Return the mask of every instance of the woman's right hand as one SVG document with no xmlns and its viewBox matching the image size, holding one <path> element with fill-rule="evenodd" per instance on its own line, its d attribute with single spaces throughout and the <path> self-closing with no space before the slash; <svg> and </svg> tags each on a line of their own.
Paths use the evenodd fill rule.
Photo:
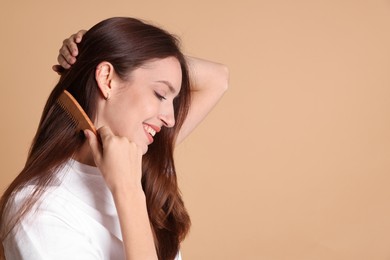
<svg viewBox="0 0 390 260">
<path fill-rule="evenodd" d="M 97 130 L 101 140 L 101 144 L 98 140 L 98 137 L 94 135 L 92 131 L 84 130 L 89 143 L 96 166 L 99 168 L 109 188 L 114 195 L 119 193 L 131 191 L 141 191 L 142 189 L 141 181 L 142 173 L 142 150 L 134 143 L 130 141 L 125 137 L 121 137 L 114 135 L 109 127 L 103 126 Z"/>
<path fill-rule="evenodd" d="M 95 163 L 100 170 L 109 188 L 112 192 L 121 228 L 124 248 L 126 259 L 158 259 L 151 227 L 147 210 L 146 199 L 145 194 L 142 189 L 141 181 L 142 171 L 142 150 L 134 143 L 123 137 L 115 136 L 112 132 L 109 127 L 101 127 L 97 131 L 101 139 L 101 145 L 96 137 L 91 130 L 85 130 L 85 134 L 91 148 Z"/>
</svg>

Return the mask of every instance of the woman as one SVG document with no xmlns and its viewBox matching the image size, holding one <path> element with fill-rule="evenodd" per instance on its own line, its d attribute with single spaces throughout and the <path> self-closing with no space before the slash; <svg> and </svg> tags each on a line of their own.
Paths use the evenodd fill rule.
<svg viewBox="0 0 390 260">
<path fill-rule="evenodd" d="M 25 167 L 4 193 L 0 203 L 1 233 L 5 256 L 11 259 L 180 259 L 179 248 L 189 229 L 190 221 L 179 192 L 173 158 L 173 146 L 184 139 L 204 118 L 220 98 L 227 87 L 227 69 L 220 64 L 183 56 L 178 47 L 176 39 L 164 30 L 132 18 L 110 18 L 99 23 L 86 32 L 80 32 L 64 42 L 58 61 L 65 67 L 45 106 Z M 58 96 L 67 89 L 82 106 L 98 130 L 98 137 L 88 130 L 82 135 L 76 132 L 74 123 L 57 104 Z M 76 51 L 77 62 L 72 55 Z"/>
</svg>

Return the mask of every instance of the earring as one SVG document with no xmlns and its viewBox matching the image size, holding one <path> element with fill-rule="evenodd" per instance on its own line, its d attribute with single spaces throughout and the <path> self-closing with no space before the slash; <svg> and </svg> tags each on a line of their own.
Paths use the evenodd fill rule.
<svg viewBox="0 0 390 260">
<path fill-rule="evenodd" d="M 107 91 L 105 98 L 105 100 L 109 100 L 110 98 L 110 91 Z"/>
</svg>

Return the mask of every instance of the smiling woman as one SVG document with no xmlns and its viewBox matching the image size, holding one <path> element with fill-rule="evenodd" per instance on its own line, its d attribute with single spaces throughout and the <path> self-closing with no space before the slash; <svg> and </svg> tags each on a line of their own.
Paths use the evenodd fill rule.
<svg viewBox="0 0 390 260">
<path fill-rule="evenodd" d="M 175 37 L 161 29 L 132 18 L 110 18 L 99 23 L 86 32 L 80 32 L 66 40 L 60 54 L 61 77 L 48 99 L 24 169 L 10 185 L 2 197 L 0 207 L 1 239 L 4 246 L 5 256 L 10 259 L 131 259 L 180 259 L 179 247 L 190 227 L 190 220 L 182 200 L 177 183 L 173 154 L 174 145 L 188 135 L 213 107 L 227 88 L 227 70 L 223 65 L 199 59 L 186 57 L 180 51 Z M 77 133 L 75 123 L 63 109 L 56 103 L 63 90 L 70 92 L 86 112 L 98 130 L 98 137 L 87 129 L 83 134 Z M 193 76 L 191 85 L 188 66 Z"/>
<path fill-rule="evenodd" d="M 95 124 L 98 128 L 105 125 L 109 125 L 114 134 L 126 137 L 137 144 L 145 154 L 149 146 L 153 141 L 153 136 L 147 131 L 159 132 L 162 127 L 172 128 L 175 124 L 175 118 L 173 104 L 175 98 L 181 90 L 182 80 L 181 66 L 177 58 L 173 57 L 168 57 L 145 62 L 143 66 L 137 68 L 124 80 L 116 74 L 113 65 L 108 62 L 102 62 L 97 66 L 96 77 L 98 87 L 103 95 L 109 95 L 109 99 L 98 102 L 96 109 L 101 112 L 97 113 L 95 119 Z"/>
</svg>

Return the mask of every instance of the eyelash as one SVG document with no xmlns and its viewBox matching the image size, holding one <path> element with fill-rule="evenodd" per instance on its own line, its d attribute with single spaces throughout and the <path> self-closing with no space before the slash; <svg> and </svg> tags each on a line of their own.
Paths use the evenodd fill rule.
<svg viewBox="0 0 390 260">
<path fill-rule="evenodd" d="M 158 93 L 156 91 L 155 93 L 156 97 L 160 100 L 163 101 L 161 100 L 166 100 L 166 98 Z"/>
</svg>

